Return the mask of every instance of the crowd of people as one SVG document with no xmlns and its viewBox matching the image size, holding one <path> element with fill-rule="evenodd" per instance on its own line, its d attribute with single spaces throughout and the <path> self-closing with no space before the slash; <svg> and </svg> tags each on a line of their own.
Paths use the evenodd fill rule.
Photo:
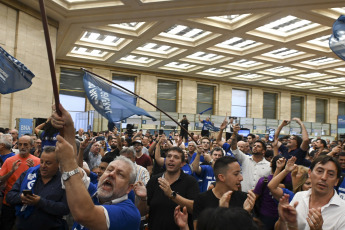
<svg viewBox="0 0 345 230">
<path fill-rule="evenodd" d="M 310 229 L 314 230 L 345 229 L 345 184 L 344 180 L 345 166 L 345 152 L 343 142 L 324 140 L 320 138 L 310 139 L 303 123 L 299 118 L 294 118 L 290 121 L 284 120 L 277 128 L 273 141 L 268 138 L 250 134 L 246 137 L 239 135 L 240 126 L 226 116 L 217 133 L 206 128 L 213 125 L 209 118 L 199 119 L 204 125 L 201 134 L 193 133 L 189 137 L 187 132 L 189 121 L 185 115 L 180 122 L 183 127 L 180 133 L 172 132 L 168 135 L 161 131 L 153 131 L 129 130 L 121 132 L 115 128 L 111 131 L 97 132 L 85 132 L 80 128 L 76 133 L 71 115 L 60 105 L 61 117 L 54 111 L 49 119 L 35 128 L 35 135 L 29 134 L 18 137 L 18 130 L 0 128 L 0 197 L 2 201 L 0 221 L 0 229 L 110 229 L 183 229 L 210 229 L 214 230 L 229 229 Z M 296 122 L 301 128 L 301 135 L 280 135 L 281 130 L 291 122 Z"/>
</svg>

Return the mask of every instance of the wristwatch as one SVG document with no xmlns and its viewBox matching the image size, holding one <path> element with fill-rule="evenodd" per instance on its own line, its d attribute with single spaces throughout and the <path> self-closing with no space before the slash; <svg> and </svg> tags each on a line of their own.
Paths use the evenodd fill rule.
<svg viewBox="0 0 345 230">
<path fill-rule="evenodd" d="M 61 178 L 64 180 L 62 181 L 67 181 L 70 177 L 78 173 L 79 173 L 79 167 L 71 171 L 67 172 L 63 172 Z"/>
<path fill-rule="evenodd" d="M 173 190 L 169 198 L 170 199 L 175 199 L 177 195 L 178 194 L 174 191 Z"/>
</svg>

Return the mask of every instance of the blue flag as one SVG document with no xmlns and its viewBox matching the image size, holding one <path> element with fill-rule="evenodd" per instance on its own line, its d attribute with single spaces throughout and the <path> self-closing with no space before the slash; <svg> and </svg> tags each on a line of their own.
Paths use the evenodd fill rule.
<svg viewBox="0 0 345 230">
<path fill-rule="evenodd" d="M 345 60 L 345 16 L 343 15 L 342 15 L 334 22 L 332 30 L 332 34 L 329 40 L 329 45 L 331 49 L 337 56 L 343 60 Z"/>
<path fill-rule="evenodd" d="M 200 115 L 207 111 L 212 110 L 212 107 L 209 108 L 199 113 Z"/>
<path fill-rule="evenodd" d="M 35 75 L 23 64 L 15 58 L 9 54 L 0 46 L 0 93 L 3 94 L 13 93 L 14 92 L 29 88 L 32 83 L 32 79 Z"/>
<path fill-rule="evenodd" d="M 211 123 L 206 123 L 205 122 L 204 127 L 211 131 L 217 132 L 220 131 L 220 128 L 216 127 Z"/>
<path fill-rule="evenodd" d="M 99 113 L 111 122 L 117 122 L 125 119 L 133 115 L 143 115 L 152 118 L 152 120 L 157 120 L 144 110 L 140 108 L 135 106 L 137 99 L 136 97 L 117 88 L 113 87 L 109 84 L 87 72 L 85 72 L 83 80 L 84 84 L 84 88 L 87 96 L 90 102 L 98 113 Z"/>
</svg>

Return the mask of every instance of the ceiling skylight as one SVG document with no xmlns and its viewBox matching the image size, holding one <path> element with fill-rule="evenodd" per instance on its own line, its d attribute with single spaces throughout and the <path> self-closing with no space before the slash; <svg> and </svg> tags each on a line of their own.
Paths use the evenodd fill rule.
<svg viewBox="0 0 345 230">
<path fill-rule="evenodd" d="M 285 48 L 281 48 L 276 50 L 275 50 L 262 54 L 262 56 L 265 56 L 279 59 L 283 59 L 292 57 L 300 55 L 306 53 L 304 52 L 292 49 Z"/>
<path fill-rule="evenodd" d="M 218 74 L 216 75 L 221 74 L 225 74 L 230 72 L 232 71 L 220 68 L 212 68 L 202 71 L 205 73 Z"/>
<path fill-rule="evenodd" d="M 281 66 L 277 66 L 279 67 L 276 67 L 264 70 L 265 71 L 275 73 L 285 73 L 297 70 L 296 68 L 287 67 Z"/>
<path fill-rule="evenodd" d="M 155 59 L 147 57 L 138 56 L 132 55 L 127 55 L 119 60 L 123 61 L 132 62 L 143 64 L 147 64 L 152 62 L 156 60 Z"/>
<path fill-rule="evenodd" d="M 305 82 L 301 83 L 295 84 L 295 86 L 304 87 L 310 86 L 314 86 L 318 84 L 310 82 L 309 82 Z"/>
<path fill-rule="evenodd" d="M 191 59 L 195 59 L 205 61 L 212 61 L 220 59 L 224 57 L 223 55 L 218 55 L 216 54 L 203 52 L 199 51 L 200 52 L 197 52 L 191 55 L 187 56 L 187 58 Z"/>
<path fill-rule="evenodd" d="M 177 50 L 178 50 L 178 48 L 169 46 L 170 45 L 161 45 L 154 43 L 147 43 L 142 46 L 137 48 L 137 50 L 145 51 L 150 52 L 162 54 L 168 54 L 173 52 Z"/>
<path fill-rule="evenodd" d="M 275 35 L 286 37 L 318 26 L 319 24 L 306 20 L 295 17 L 295 16 L 290 15 L 260 27 L 256 29 L 259 31 L 269 33 Z"/>
<path fill-rule="evenodd" d="M 210 34 L 211 32 L 206 31 L 196 28 L 192 28 L 187 26 L 181 25 L 174 25 L 164 32 L 163 32 L 158 35 L 165 37 L 172 38 L 189 41 L 194 41 L 206 36 Z"/>
<path fill-rule="evenodd" d="M 71 53 L 75 54 L 84 55 L 95 57 L 103 57 L 108 54 L 108 52 L 99 50 L 100 49 L 92 49 L 81 47 L 74 47 L 71 52 Z"/>
<path fill-rule="evenodd" d="M 248 68 L 264 64 L 261 62 L 253 61 L 244 59 L 240 59 L 242 60 L 239 60 L 235 62 L 229 63 L 228 65 L 236 66 L 244 68 Z"/>
<path fill-rule="evenodd" d="M 310 79 L 315 78 L 326 76 L 326 74 L 319 73 L 317 72 L 312 72 L 314 73 L 302 74 L 296 75 L 299 77 Z"/>
<path fill-rule="evenodd" d="M 80 40 L 83 41 L 93 43 L 101 44 L 105 45 L 116 46 L 124 40 L 123 38 L 120 38 L 116 36 L 110 35 L 106 35 L 98 33 L 86 31 L 83 35 Z"/>
<path fill-rule="evenodd" d="M 339 77 L 341 78 L 336 78 L 324 80 L 327 82 L 336 83 L 340 82 L 344 82 L 345 81 L 345 77 Z"/>
<path fill-rule="evenodd" d="M 325 47 L 327 47 L 328 49 L 329 45 L 329 41 L 330 35 L 324 35 L 326 36 L 319 37 L 312 40 L 307 41 L 307 43 L 309 43 L 320 46 Z"/>
<path fill-rule="evenodd" d="M 301 62 L 301 63 L 310 65 L 315 66 L 323 65 L 339 62 L 341 61 L 338 59 L 336 59 L 328 57 L 319 57 L 321 58 L 317 58 Z"/>
<path fill-rule="evenodd" d="M 145 22 L 132 22 L 128 23 L 124 23 L 114 24 L 109 24 L 110 27 L 113 27 L 125 29 L 134 31 L 141 27 L 141 26 L 145 24 Z"/>
<path fill-rule="evenodd" d="M 230 39 L 216 45 L 216 47 L 231 49 L 236 50 L 244 50 L 249 49 L 260 45 L 263 43 L 252 41 L 254 40 L 246 40 L 242 38 L 236 37 L 234 37 Z"/>
<path fill-rule="evenodd" d="M 196 65 L 185 63 L 176 62 L 172 62 L 167 64 L 166 63 L 165 67 L 176 68 L 185 70 L 195 67 Z"/>
</svg>

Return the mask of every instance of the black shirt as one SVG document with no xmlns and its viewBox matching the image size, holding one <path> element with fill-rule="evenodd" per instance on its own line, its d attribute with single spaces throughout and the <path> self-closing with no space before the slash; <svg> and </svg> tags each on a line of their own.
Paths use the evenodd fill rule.
<svg viewBox="0 0 345 230">
<path fill-rule="evenodd" d="M 196 198 L 194 202 L 193 209 L 193 220 L 197 220 L 200 215 L 205 209 L 210 208 L 215 208 L 219 207 L 219 200 L 214 194 L 212 190 L 208 190 L 208 191 L 199 194 Z M 239 207 L 243 208 L 243 205 L 247 197 L 247 193 L 240 191 L 234 191 L 231 196 L 229 204 L 229 207 Z"/>
<path fill-rule="evenodd" d="M 149 220 L 148 222 L 150 230 L 179 230 L 179 227 L 175 224 L 174 219 L 174 211 L 177 205 L 174 201 L 170 200 L 164 193 L 162 189 L 159 187 L 158 178 L 162 177 L 163 173 L 162 173 L 152 176 L 147 185 L 147 196 L 148 198 L 147 203 L 149 207 Z M 178 180 L 171 184 L 171 189 L 181 196 L 185 198 L 193 201 L 198 194 L 199 190 L 197 182 L 194 177 L 186 174 L 181 170 L 181 174 Z M 188 218 L 188 224 L 190 229 L 193 230 L 192 217 L 189 213 Z"/>
<path fill-rule="evenodd" d="M 188 130 L 188 126 L 189 122 L 188 119 L 182 119 L 180 123 L 181 123 L 182 127 L 186 129 L 187 130 Z M 182 130 L 181 128 L 181 132 L 184 132 L 183 128 Z"/>
<path fill-rule="evenodd" d="M 120 156 L 120 152 L 118 148 L 117 148 L 114 150 L 106 153 L 105 156 L 110 157 L 114 159 L 118 156 Z"/>
</svg>

